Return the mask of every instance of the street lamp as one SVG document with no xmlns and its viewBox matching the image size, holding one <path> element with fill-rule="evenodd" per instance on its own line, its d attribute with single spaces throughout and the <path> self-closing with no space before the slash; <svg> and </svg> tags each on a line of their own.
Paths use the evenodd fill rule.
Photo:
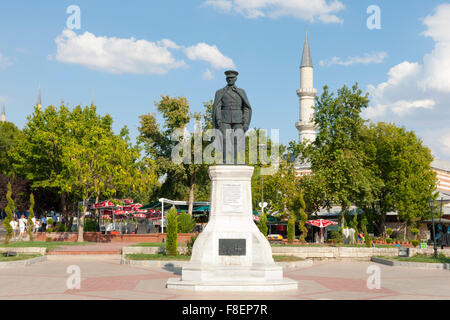
<svg viewBox="0 0 450 320">
<path fill-rule="evenodd" d="M 433 211 L 434 199 L 430 197 L 429 202 L 431 212 L 432 222 L 433 241 L 434 254 L 434 258 L 437 258 L 437 248 L 435 235 L 435 231 L 434 216 Z"/>
</svg>

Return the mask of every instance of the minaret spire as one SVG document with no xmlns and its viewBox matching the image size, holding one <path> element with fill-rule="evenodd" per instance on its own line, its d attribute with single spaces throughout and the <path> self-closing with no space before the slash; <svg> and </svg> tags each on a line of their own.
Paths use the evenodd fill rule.
<svg viewBox="0 0 450 320">
<path fill-rule="evenodd" d="M 41 95 L 40 84 L 39 82 L 38 91 L 38 96 L 37 100 L 36 105 L 39 110 L 41 110 L 42 107 L 41 102 Z"/>
<path fill-rule="evenodd" d="M 297 90 L 297 94 L 299 98 L 300 106 L 300 120 L 295 124 L 299 132 L 299 139 L 302 143 L 304 141 L 313 142 L 316 137 L 316 127 L 314 123 L 314 101 L 317 91 L 314 87 L 313 80 L 313 67 L 307 30 L 306 32 L 303 51 L 300 68 L 300 89 Z"/>
<path fill-rule="evenodd" d="M 1 120 L 0 118 L 1 122 L 6 122 L 6 117 L 5 108 L 5 104 L 3 101 L 2 105 L 1 118 Z"/>
<path fill-rule="evenodd" d="M 305 36 L 305 40 L 303 52 L 302 56 L 301 65 L 300 67 L 313 67 L 311 56 L 309 43 L 308 38 L 308 31 L 306 30 Z"/>
</svg>

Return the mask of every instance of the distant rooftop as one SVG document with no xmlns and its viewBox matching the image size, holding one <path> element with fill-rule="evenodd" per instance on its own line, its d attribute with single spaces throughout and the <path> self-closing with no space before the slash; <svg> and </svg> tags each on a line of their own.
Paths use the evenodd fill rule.
<svg viewBox="0 0 450 320">
<path fill-rule="evenodd" d="M 435 159 L 431 164 L 431 167 L 437 169 L 448 171 L 450 172 L 450 161 L 443 160 L 439 159 Z"/>
</svg>

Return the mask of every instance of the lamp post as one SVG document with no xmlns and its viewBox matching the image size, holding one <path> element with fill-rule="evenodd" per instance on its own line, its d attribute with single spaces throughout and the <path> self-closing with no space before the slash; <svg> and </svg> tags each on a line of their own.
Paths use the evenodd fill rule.
<svg viewBox="0 0 450 320">
<path fill-rule="evenodd" d="M 430 197 L 429 202 L 431 212 L 432 222 L 433 242 L 434 254 L 434 258 L 437 258 L 437 248 L 435 234 L 435 229 L 434 218 L 433 209 L 434 199 Z"/>
</svg>

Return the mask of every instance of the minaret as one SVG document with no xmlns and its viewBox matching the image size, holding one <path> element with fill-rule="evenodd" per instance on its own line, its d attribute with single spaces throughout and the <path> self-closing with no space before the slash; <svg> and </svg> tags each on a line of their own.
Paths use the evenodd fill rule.
<svg viewBox="0 0 450 320">
<path fill-rule="evenodd" d="M 299 132 L 299 138 L 300 142 L 306 141 L 313 142 L 316 137 L 316 128 L 314 124 L 314 101 L 317 91 L 313 85 L 313 66 L 310 52 L 307 31 L 305 41 L 300 69 L 300 89 L 296 90 L 299 97 L 300 103 L 300 117 L 299 122 L 296 123 L 296 127 Z"/>
<path fill-rule="evenodd" d="M 42 107 L 41 102 L 41 93 L 40 88 L 40 84 L 39 82 L 38 96 L 36 104 L 36 106 L 40 111 Z"/>
<path fill-rule="evenodd" d="M 3 102 L 2 106 L 1 119 L 0 118 L 1 122 L 6 122 L 6 116 L 5 109 L 5 105 Z"/>
</svg>

